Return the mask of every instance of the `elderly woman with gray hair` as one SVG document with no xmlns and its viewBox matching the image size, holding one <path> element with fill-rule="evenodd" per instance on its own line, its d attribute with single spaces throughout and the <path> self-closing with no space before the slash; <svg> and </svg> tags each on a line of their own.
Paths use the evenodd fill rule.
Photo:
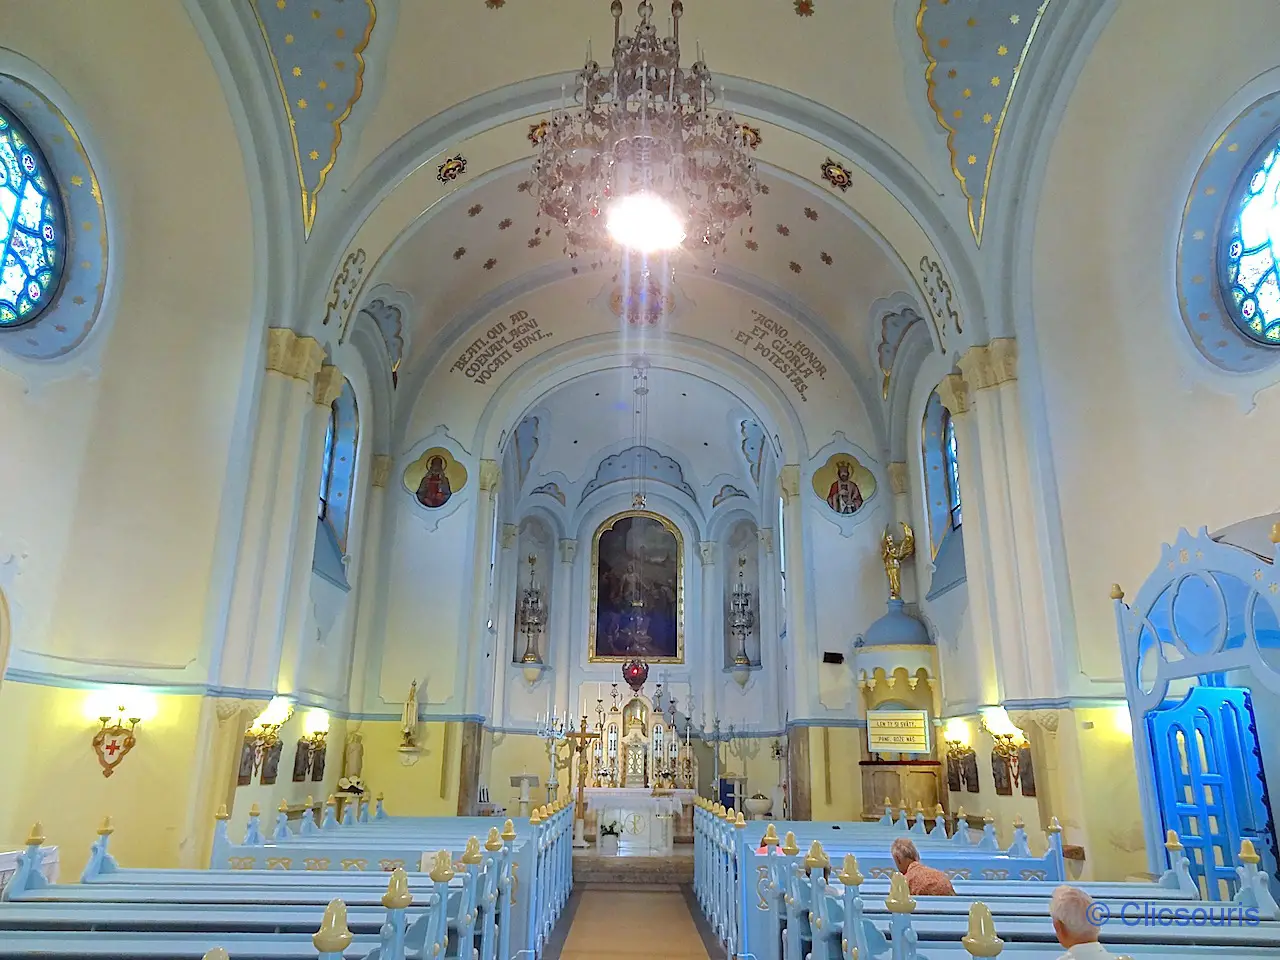
<svg viewBox="0 0 1280 960">
<path fill-rule="evenodd" d="M 1090 909 L 1093 901 L 1089 894 L 1078 888 L 1067 885 L 1061 885 L 1055 889 L 1050 901 L 1050 914 L 1056 935 L 1061 945 L 1068 950 L 1059 960 L 1104 960 L 1115 957 L 1099 942 L 1099 928 L 1095 920 L 1095 912 Z"/>
<path fill-rule="evenodd" d="M 942 871 L 928 867 L 921 863 L 918 849 L 910 838 L 900 837 L 893 841 L 890 852 L 896 867 L 906 878 L 909 891 L 914 896 L 955 896 L 955 891 L 950 879 Z"/>
</svg>

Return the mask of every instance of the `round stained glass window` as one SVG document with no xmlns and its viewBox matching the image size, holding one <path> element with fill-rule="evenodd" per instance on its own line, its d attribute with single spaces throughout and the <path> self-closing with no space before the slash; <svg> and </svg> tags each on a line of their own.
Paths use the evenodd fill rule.
<svg viewBox="0 0 1280 960">
<path fill-rule="evenodd" d="M 19 326 L 36 318 L 53 300 L 63 273 L 66 240 L 62 202 L 50 168 L 34 140 L 13 114 L 0 103 L 0 328 Z"/>
<path fill-rule="evenodd" d="M 1228 207 L 1222 231 L 1222 288 L 1228 309 L 1239 328 L 1252 339 L 1264 344 L 1280 346 L 1280 282 L 1277 259 L 1280 254 L 1280 145 L 1274 137 L 1252 160 L 1245 170 L 1233 201 Z"/>
</svg>

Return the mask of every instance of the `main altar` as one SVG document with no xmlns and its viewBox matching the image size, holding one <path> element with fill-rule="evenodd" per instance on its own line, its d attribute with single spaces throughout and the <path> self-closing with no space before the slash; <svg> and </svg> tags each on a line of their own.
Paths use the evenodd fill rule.
<svg viewBox="0 0 1280 960">
<path fill-rule="evenodd" d="M 599 839 L 603 832 L 618 836 L 618 852 L 623 855 L 670 855 L 674 843 L 691 840 L 691 815 L 697 777 L 697 766 L 687 727 L 682 738 L 674 700 L 663 698 L 661 684 L 652 700 L 637 690 L 623 699 L 614 684 L 611 705 L 607 710 L 601 697 L 597 702 L 596 734 L 579 746 L 579 813 L 586 833 Z"/>
</svg>

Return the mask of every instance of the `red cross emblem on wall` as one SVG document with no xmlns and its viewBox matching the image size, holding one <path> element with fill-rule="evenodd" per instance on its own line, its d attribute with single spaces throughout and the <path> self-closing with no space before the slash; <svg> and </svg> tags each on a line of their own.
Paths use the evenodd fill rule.
<svg viewBox="0 0 1280 960">
<path fill-rule="evenodd" d="M 95 735 L 92 741 L 92 745 L 102 768 L 104 777 L 109 777 L 114 773 L 115 769 L 136 743 L 134 730 L 139 720 L 135 718 L 129 719 L 126 728 L 122 706 L 120 715 L 113 724 L 110 717 L 99 717 L 102 727 Z"/>
</svg>

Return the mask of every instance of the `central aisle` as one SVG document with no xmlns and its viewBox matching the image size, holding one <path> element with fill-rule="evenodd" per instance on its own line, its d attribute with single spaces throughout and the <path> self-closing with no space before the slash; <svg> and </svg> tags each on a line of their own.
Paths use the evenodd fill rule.
<svg viewBox="0 0 1280 960">
<path fill-rule="evenodd" d="M 559 960 L 640 960 L 660 956 L 665 960 L 708 960 L 708 956 L 683 894 L 677 891 L 641 892 L 586 889 L 573 916 Z"/>
</svg>

